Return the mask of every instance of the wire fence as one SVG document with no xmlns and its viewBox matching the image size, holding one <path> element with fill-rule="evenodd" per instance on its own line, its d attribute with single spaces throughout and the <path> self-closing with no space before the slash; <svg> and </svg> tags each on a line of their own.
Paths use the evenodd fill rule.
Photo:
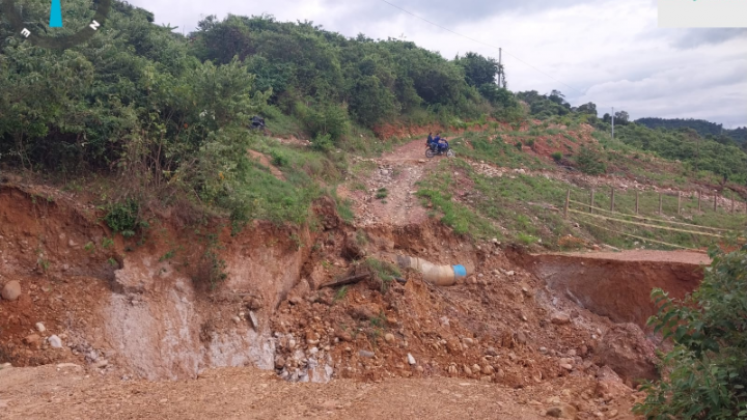
<svg viewBox="0 0 747 420">
<path fill-rule="evenodd" d="M 708 196 L 699 193 L 623 191 L 611 187 L 578 192 L 568 190 L 564 208 L 564 217 L 594 228 L 645 241 L 680 249 L 694 249 L 706 239 L 712 242 L 720 242 L 729 238 L 738 238 L 742 235 L 747 224 L 747 202 L 737 196 L 726 197 L 715 194 Z M 683 246 L 687 242 L 691 246 Z"/>
</svg>

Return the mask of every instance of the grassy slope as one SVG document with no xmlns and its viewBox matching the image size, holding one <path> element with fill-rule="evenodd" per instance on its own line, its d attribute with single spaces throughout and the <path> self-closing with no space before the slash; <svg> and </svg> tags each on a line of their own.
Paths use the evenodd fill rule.
<svg viewBox="0 0 747 420">
<path fill-rule="evenodd" d="M 562 215 L 566 194 L 570 190 L 572 200 L 589 203 L 589 190 L 558 180 L 519 174 L 492 178 L 477 173 L 462 157 L 506 167 L 563 171 L 546 155 L 556 150 L 564 150 L 563 157 L 571 162 L 579 146 L 601 144 L 609 175 L 630 184 L 634 181 L 644 184 L 692 191 L 717 179 L 712 173 L 690 174 L 679 163 L 664 160 L 611 140 L 603 133 L 593 132 L 590 136 L 573 129 L 550 127 L 539 124 L 524 132 L 472 133 L 450 138 L 460 158 L 442 161 L 436 171 L 439 177 L 425 176 L 419 194 L 443 215 L 442 221 L 454 228 L 456 232 L 484 239 L 495 236 L 526 244 L 540 244 L 551 249 L 563 249 L 578 242 L 560 239 L 567 235 L 605 243 L 621 248 L 641 247 L 639 240 L 583 223 L 575 228 L 576 221 L 586 221 L 610 229 L 686 247 L 703 247 L 714 243 L 715 238 L 648 228 L 578 216 L 565 220 Z M 667 195 L 663 201 L 663 211 L 667 220 L 736 230 L 743 229 L 747 220 L 742 204 L 742 214 L 731 214 L 722 208 L 714 212 L 711 203 L 703 202 L 699 213 L 695 196 L 682 198 L 682 213 L 677 215 L 677 195 Z M 640 216 L 658 217 L 659 194 L 648 187 L 639 197 Z M 633 214 L 635 206 L 635 193 L 631 190 L 623 193 L 618 191 L 615 199 L 617 212 Z M 464 199 L 456 196 L 458 189 L 454 173 L 464 173 L 474 184 L 475 193 Z M 595 194 L 595 206 L 609 209 L 610 191 L 602 190 Z M 645 248 L 668 249 L 662 245 L 647 243 Z M 525 146 L 533 141 L 537 153 Z M 523 143 L 521 150 L 516 145 L 517 141 Z"/>
<path fill-rule="evenodd" d="M 439 218 L 457 232 L 477 239 L 493 238 L 553 249 L 564 249 L 577 243 L 563 238 L 569 235 L 622 248 L 636 247 L 637 240 L 582 224 L 575 228 L 577 217 L 567 221 L 561 216 L 566 194 L 570 188 L 573 201 L 588 202 L 588 189 L 550 178 L 513 173 L 500 177 L 489 177 L 476 172 L 468 162 L 483 162 L 502 167 L 564 173 L 565 169 L 558 166 L 549 155 L 561 151 L 565 163 L 572 163 L 580 147 L 599 145 L 611 177 L 685 190 L 693 190 L 704 184 L 714 184 L 717 178 L 711 173 L 691 175 L 680 163 L 664 160 L 609 139 L 605 133 L 594 132 L 590 127 L 578 125 L 567 127 L 550 122 L 533 124 L 525 130 L 491 128 L 487 131 L 474 131 L 458 134 L 445 133 L 459 157 L 455 159 L 443 159 L 436 170 L 438 176 L 425 175 L 419 186 L 419 195 L 431 210 L 431 216 Z M 325 151 L 298 145 L 282 143 L 271 137 L 257 137 L 251 148 L 264 154 L 283 174 L 284 179 L 276 178 L 265 165 L 253 161 L 245 181 L 230 195 L 251 199 L 253 203 L 251 214 L 244 215 L 244 219 L 265 219 L 278 223 L 315 224 L 309 210 L 312 201 L 324 195 L 334 198 L 344 219 L 352 221 L 354 216 L 349 205 L 335 195 L 336 187 L 345 181 L 349 189 L 365 188 L 361 181 L 377 166 L 371 162 L 357 161 L 355 156 L 376 157 L 411 139 L 407 137 L 379 140 L 369 131 L 352 126 L 348 139 L 337 148 Z M 664 202 L 664 213 L 676 221 L 735 229 L 745 226 L 745 216 L 713 212 L 711 203 L 702 202 L 703 212 L 697 212 L 697 200 L 683 199 L 683 215 L 676 215 L 676 197 L 667 196 Z M 690 247 L 704 246 L 713 242 L 710 238 L 602 222 L 586 218 L 593 223 L 640 236 Z M 303 131 L 293 118 L 282 116 L 269 121 L 275 137 L 300 137 Z M 658 209 L 658 193 L 647 192 L 640 195 L 641 215 L 656 216 Z M 616 210 L 626 213 L 633 213 L 634 194 L 617 192 Z M 609 208 L 609 193 L 597 191 L 595 200 L 598 207 Z M 469 179 L 471 193 L 464 197 L 457 194 L 464 179 Z M 646 248 L 667 248 L 648 243 Z M 107 197 L 106 187 L 100 194 Z"/>
</svg>

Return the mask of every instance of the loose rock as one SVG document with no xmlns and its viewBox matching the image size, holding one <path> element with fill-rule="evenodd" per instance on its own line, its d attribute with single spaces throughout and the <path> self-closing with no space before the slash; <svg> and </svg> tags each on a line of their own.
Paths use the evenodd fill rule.
<svg viewBox="0 0 747 420">
<path fill-rule="evenodd" d="M 359 356 L 369 358 L 373 358 L 375 355 L 375 353 L 370 351 L 364 350 L 359 350 Z"/>
<path fill-rule="evenodd" d="M 576 418 L 577 412 L 576 408 L 569 404 L 564 404 L 562 403 L 547 410 L 546 415 L 552 417 L 564 419 L 568 419 L 572 420 Z"/>
<path fill-rule="evenodd" d="M 413 356 L 409 353 L 408 353 L 407 357 L 409 365 L 415 365 L 416 363 L 416 361 Z"/>
<path fill-rule="evenodd" d="M 39 349 L 41 346 L 42 341 L 41 337 L 37 334 L 31 334 L 24 338 L 23 341 L 25 344 L 33 349 Z"/>
<path fill-rule="evenodd" d="M 2 290 L 1 294 L 3 299 L 9 301 L 15 301 L 21 294 L 21 284 L 17 281 L 13 280 L 5 284 Z"/>
<path fill-rule="evenodd" d="M 50 346 L 57 349 L 62 348 L 62 340 L 56 335 L 52 335 L 46 340 L 49 342 Z"/>
<path fill-rule="evenodd" d="M 47 330 L 46 329 L 43 323 L 39 322 L 34 325 L 39 333 L 43 333 Z"/>
<path fill-rule="evenodd" d="M 551 321 L 553 324 L 560 325 L 565 325 L 570 323 L 571 321 L 570 316 L 566 314 L 562 313 L 557 313 L 552 315 Z"/>
</svg>

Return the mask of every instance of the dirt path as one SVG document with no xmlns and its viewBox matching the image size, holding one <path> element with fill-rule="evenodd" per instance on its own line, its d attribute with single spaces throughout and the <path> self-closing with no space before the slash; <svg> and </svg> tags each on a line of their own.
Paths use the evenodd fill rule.
<svg viewBox="0 0 747 420">
<path fill-rule="evenodd" d="M 443 378 L 421 379 L 394 379 L 376 383 L 363 383 L 339 379 L 327 385 L 290 383 L 280 380 L 271 372 L 264 372 L 251 368 L 224 369 L 208 371 L 195 381 L 166 382 L 128 381 L 88 374 L 79 368 L 46 366 L 34 368 L 0 370 L 0 418 L 5 419 L 200 419 L 295 419 L 306 418 L 345 419 L 456 419 L 460 418 L 481 419 L 501 418 L 523 420 L 542 419 L 554 399 L 563 402 L 571 400 L 575 396 L 563 394 L 567 379 L 561 379 L 538 386 L 517 390 L 478 381 Z M 614 410 L 620 412 L 616 419 L 632 418 L 626 412 L 632 399 L 628 399 Z"/>
<path fill-rule="evenodd" d="M 671 263 L 677 263 L 699 265 L 709 265 L 711 261 L 710 257 L 705 253 L 686 251 L 665 251 L 643 250 L 633 250 L 622 252 L 600 252 L 578 253 L 551 253 L 545 255 L 561 255 L 571 257 L 613 261 L 634 262 L 648 262 Z"/>
<path fill-rule="evenodd" d="M 378 159 L 367 160 L 376 164 L 376 168 L 369 178 L 365 181 L 366 191 L 353 191 L 348 197 L 355 202 L 356 224 L 361 227 L 383 224 L 398 226 L 422 223 L 427 217 L 427 212 L 420 204 L 415 194 L 418 189 L 416 185 L 428 168 L 438 165 L 441 158 L 426 159 L 424 153 L 425 149 L 423 140 L 416 140 L 399 147 Z"/>
</svg>

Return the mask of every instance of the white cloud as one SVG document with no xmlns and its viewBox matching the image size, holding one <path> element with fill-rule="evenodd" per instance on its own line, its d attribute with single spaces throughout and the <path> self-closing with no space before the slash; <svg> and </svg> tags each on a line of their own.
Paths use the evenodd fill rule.
<svg viewBox="0 0 747 420">
<path fill-rule="evenodd" d="M 649 116 L 706 118 L 728 126 L 747 125 L 747 32 L 738 30 L 674 30 L 657 28 L 657 4 L 651 0 L 608 1 L 558 0 L 505 1 L 469 0 L 462 2 L 411 0 L 389 0 L 394 3 L 434 22 L 491 45 L 502 47 L 511 90 L 536 90 L 543 93 L 556 89 L 563 91 L 571 103 L 596 102 L 601 112 L 608 112 L 610 107 L 627 110 L 633 118 Z M 133 4 L 155 12 L 157 23 L 170 23 L 187 32 L 193 29 L 200 18 L 213 13 L 222 19 L 229 13 L 244 15 L 272 14 L 280 21 L 311 20 L 327 29 L 351 37 L 361 33 L 375 39 L 401 36 L 448 58 L 471 50 L 497 58 L 498 53 L 495 49 L 463 38 L 433 26 L 377 0 L 355 1 L 329 0 L 279 0 L 269 3 L 252 3 L 229 0 L 216 0 L 209 2 L 162 0 L 132 0 Z M 524 60 L 553 78 L 546 76 L 518 60 Z"/>
</svg>

